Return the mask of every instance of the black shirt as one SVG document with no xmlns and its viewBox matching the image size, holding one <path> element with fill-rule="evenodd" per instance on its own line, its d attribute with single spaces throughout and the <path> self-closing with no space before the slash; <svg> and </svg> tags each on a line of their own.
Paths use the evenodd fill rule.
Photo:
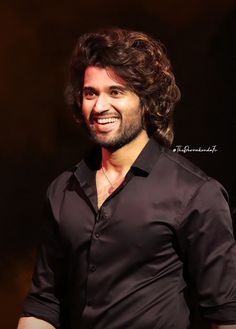
<svg viewBox="0 0 236 329">
<path fill-rule="evenodd" d="M 95 176 L 100 160 L 96 154 L 80 162 L 74 171 L 65 172 L 52 183 L 48 191 L 49 221 L 45 242 L 40 250 L 33 279 L 32 287 L 25 301 L 23 314 L 42 318 L 57 327 L 68 329 L 189 329 L 189 311 L 184 295 L 187 277 L 196 293 L 199 304 L 204 316 L 211 321 L 226 324 L 236 324 L 236 246 L 232 231 L 232 223 L 226 198 L 226 193 L 219 183 L 206 175 L 201 170 L 179 155 L 159 145 L 154 139 L 150 140 L 132 166 L 123 183 L 103 204 L 98 211 Z"/>
</svg>

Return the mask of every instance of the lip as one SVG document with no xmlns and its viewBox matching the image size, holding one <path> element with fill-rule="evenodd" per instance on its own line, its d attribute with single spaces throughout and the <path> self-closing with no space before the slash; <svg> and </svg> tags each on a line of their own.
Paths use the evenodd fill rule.
<svg viewBox="0 0 236 329">
<path fill-rule="evenodd" d="M 92 120 L 99 124 L 108 124 L 113 123 L 119 120 L 118 119 L 117 117 L 116 117 L 97 117 Z"/>
<path fill-rule="evenodd" d="M 100 119 L 119 119 L 120 117 L 121 116 L 116 113 L 105 113 L 107 111 L 104 111 L 104 113 L 98 113 L 100 114 L 96 113 L 91 113 L 90 117 L 90 121 L 92 121 L 96 120 L 96 121 Z"/>
<path fill-rule="evenodd" d="M 120 121 L 120 119 L 116 117 L 107 117 L 101 116 L 103 117 L 99 117 L 93 118 L 92 123 L 91 123 L 93 127 L 94 127 L 97 132 L 101 132 L 101 133 L 105 132 L 109 132 L 114 129 L 119 125 Z"/>
</svg>

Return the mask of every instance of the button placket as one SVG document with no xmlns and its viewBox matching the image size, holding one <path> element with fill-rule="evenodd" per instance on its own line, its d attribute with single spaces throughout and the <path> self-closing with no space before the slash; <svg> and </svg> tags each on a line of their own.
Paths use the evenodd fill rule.
<svg viewBox="0 0 236 329">
<path fill-rule="evenodd" d="M 100 229 L 103 224 L 102 221 L 102 215 L 101 208 L 96 215 L 95 218 L 95 223 L 91 240 L 91 245 L 90 249 L 88 275 L 87 288 L 88 300 L 87 305 L 91 307 L 94 303 L 94 298 L 93 294 L 94 288 L 96 291 L 97 274 L 96 274 L 98 270 L 97 263 L 99 260 L 97 253 L 99 252 L 99 249 L 97 244 L 100 237 L 101 236 Z"/>
<path fill-rule="evenodd" d="M 99 210 L 95 216 L 95 221 L 91 241 L 89 260 L 88 276 L 87 285 L 87 290 L 88 304 L 92 305 L 96 304 L 95 292 L 99 289 L 99 266 L 102 255 L 102 245 L 99 244 L 103 242 L 100 241 L 102 234 L 103 229 L 106 227 L 109 212 L 106 206 L 103 205 Z"/>
</svg>

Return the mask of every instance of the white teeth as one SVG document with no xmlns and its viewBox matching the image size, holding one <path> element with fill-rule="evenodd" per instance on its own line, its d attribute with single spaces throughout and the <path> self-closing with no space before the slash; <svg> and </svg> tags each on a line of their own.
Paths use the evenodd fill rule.
<svg viewBox="0 0 236 329">
<path fill-rule="evenodd" d="M 97 123 L 102 124 L 113 123 L 117 121 L 119 119 L 115 118 L 98 118 L 97 121 Z"/>
</svg>

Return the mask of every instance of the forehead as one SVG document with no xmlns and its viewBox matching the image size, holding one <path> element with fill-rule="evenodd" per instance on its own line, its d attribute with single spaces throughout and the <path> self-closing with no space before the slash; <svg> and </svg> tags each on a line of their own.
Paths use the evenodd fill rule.
<svg viewBox="0 0 236 329">
<path fill-rule="evenodd" d="M 95 66 L 90 66 L 86 68 L 84 76 L 84 86 L 91 85 L 102 85 L 100 84 L 107 85 L 118 85 L 124 86 L 128 84 L 119 76 L 115 73 L 113 69 L 109 67 L 103 68 Z"/>
</svg>

